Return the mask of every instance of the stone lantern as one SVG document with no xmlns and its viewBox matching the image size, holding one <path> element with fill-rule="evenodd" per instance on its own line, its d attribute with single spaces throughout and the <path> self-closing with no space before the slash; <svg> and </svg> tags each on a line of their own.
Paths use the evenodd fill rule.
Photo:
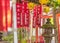
<svg viewBox="0 0 60 43">
<path fill-rule="evenodd" d="M 52 24 L 51 23 L 49 18 L 48 17 L 46 24 L 43 25 L 42 28 L 44 31 L 42 35 L 44 37 L 45 43 L 51 43 L 52 37 L 55 37 L 56 36 L 54 32 L 54 35 L 52 32 L 53 28 L 55 33 L 56 31 L 56 27 Z"/>
</svg>

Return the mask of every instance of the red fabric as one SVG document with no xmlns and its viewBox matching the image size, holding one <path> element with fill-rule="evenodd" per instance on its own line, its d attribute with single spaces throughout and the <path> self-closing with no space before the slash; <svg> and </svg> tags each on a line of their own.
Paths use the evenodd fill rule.
<svg viewBox="0 0 60 43">
<path fill-rule="evenodd" d="M 42 9 L 42 5 L 38 5 L 37 12 L 38 10 L 37 15 L 37 22 L 38 22 L 37 24 L 40 28 L 41 26 L 41 21 Z"/>
<path fill-rule="evenodd" d="M 40 5 L 36 6 L 35 5 L 34 11 L 33 22 L 33 27 L 36 27 L 37 24 L 40 28 L 41 24 L 41 18 L 42 10 L 42 6 Z"/>
<path fill-rule="evenodd" d="M 10 10 L 11 14 L 11 20 L 10 27 L 12 27 L 12 23 L 13 19 L 12 20 L 13 16 L 12 11 L 12 5 Z M 9 2 L 10 2 L 10 1 L 9 0 Z M 9 6 L 10 8 L 10 5 Z"/>
<path fill-rule="evenodd" d="M 22 26 L 21 23 L 21 16 L 22 8 L 22 4 L 20 3 L 16 3 L 16 7 L 17 19 L 17 28 L 20 28 Z"/>
<path fill-rule="evenodd" d="M 11 27 L 11 17 L 10 6 L 10 0 L 2 0 L 2 8 L 3 12 L 2 10 L 3 15 L 2 13 L 4 19 L 4 17 L 5 17 L 4 21 L 2 18 L 3 22 L 3 31 L 6 32 L 7 32 L 8 27 Z M 4 6 L 3 4 L 4 2 Z M 8 15 L 9 15 L 9 16 L 8 17 Z M 9 17 L 10 17 L 10 18 L 9 19 Z"/>
<path fill-rule="evenodd" d="M 7 22 L 7 0 L 3 1 L 5 2 L 5 7 L 4 11 L 5 9 L 5 14 L 2 15 L 5 16 L 5 25 L 4 30 L 6 33 L 8 25 Z"/>
<path fill-rule="evenodd" d="M 40 5 L 36 6 L 35 5 L 34 11 L 33 22 L 33 27 L 36 27 L 37 24 L 40 28 L 41 24 L 41 18 L 42 10 L 42 6 Z"/>
<path fill-rule="evenodd" d="M 37 27 L 36 26 L 36 22 L 37 12 L 37 6 L 35 6 L 33 12 L 33 28 Z"/>
<path fill-rule="evenodd" d="M 0 31 L 3 31 L 3 19 L 2 8 L 2 0 L 0 0 Z"/>
<path fill-rule="evenodd" d="M 29 13 L 27 9 L 27 2 L 22 2 L 22 20 L 23 20 L 22 24 L 23 22 L 22 27 L 27 26 L 27 22 L 26 17 L 28 20 L 27 16 L 30 14 L 27 13 Z"/>
<path fill-rule="evenodd" d="M 30 17 L 29 13 L 29 9 L 27 7 L 27 2 L 21 2 L 23 3 L 18 3 L 16 4 L 16 8 L 17 16 L 17 28 L 23 27 L 26 26 L 28 27 L 29 25 L 29 15 Z M 21 6 L 19 7 L 17 7 L 17 6 Z M 19 10 L 19 11 L 18 12 L 18 10 Z M 19 18 L 19 19 L 18 20 L 18 18 Z M 19 22 L 19 23 L 18 24 L 18 22 Z"/>
<path fill-rule="evenodd" d="M 26 9 L 25 16 L 25 26 L 28 27 L 29 27 L 30 18 L 29 9 Z"/>
<path fill-rule="evenodd" d="M 6 6 L 7 10 L 7 27 L 11 27 L 12 24 L 11 19 L 12 15 L 11 14 L 10 4 L 10 0 L 6 0 L 6 2 L 7 8 Z M 9 14 L 10 18 L 8 16 Z M 9 11 L 9 12 L 8 13 L 8 11 Z M 9 19 L 10 19 L 10 20 L 9 21 Z"/>
</svg>

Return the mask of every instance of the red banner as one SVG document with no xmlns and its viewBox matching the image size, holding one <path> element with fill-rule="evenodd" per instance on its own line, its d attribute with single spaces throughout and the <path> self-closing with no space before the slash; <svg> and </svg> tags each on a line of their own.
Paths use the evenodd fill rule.
<svg viewBox="0 0 60 43">
<path fill-rule="evenodd" d="M 40 5 L 38 5 L 37 12 L 38 10 L 37 15 L 37 24 L 40 28 L 41 26 L 41 18 L 42 10 L 42 6 Z"/>
<path fill-rule="evenodd" d="M 10 6 L 10 0 L 6 0 L 6 2 L 7 8 L 6 6 L 7 10 L 4 11 L 7 11 L 7 26 L 10 27 L 12 26 L 11 18 L 12 18 Z"/>
<path fill-rule="evenodd" d="M 26 9 L 25 16 L 25 26 L 28 27 L 29 27 L 30 18 L 29 9 Z"/>
<path fill-rule="evenodd" d="M 34 11 L 33 22 L 33 27 L 36 27 L 37 24 L 40 28 L 41 24 L 41 18 L 42 10 L 42 6 L 40 5 L 36 6 L 35 5 Z"/>
<path fill-rule="evenodd" d="M 5 22 L 4 32 L 5 31 L 7 31 L 10 27 L 11 29 L 12 23 L 12 19 L 11 21 L 12 16 L 11 15 L 10 4 L 10 0 L 3 0 L 2 3 L 4 3 L 3 10 L 3 17 L 4 15 L 3 19 L 5 17 L 4 21 L 5 20 L 3 23 Z"/>
<path fill-rule="evenodd" d="M 17 3 L 16 6 L 17 18 L 17 28 L 24 27 L 25 26 L 29 26 L 29 9 L 27 7 L 27 2 L 23 2 L 21 3 Z"/>
<path fill-rule="evenodd" d="M 22 9 L 22 4 L 21 3 L 17 3 L 16 5 L 16 9 L 17 17 L 17 28 L 20 28 L 22 26 L 21 23 L 21 17 L 22 13 L 21 15 Z"/>
<path fill-rule="evenodd" d="M 0 10 L 1 18 L 0 16 L 1 21 L 2 22 L 0 22 L 2 26 L 1 27 L 2 31 L 6 32 L 7 30 L 7 28 L 11 26 L 11 18 L 10 5 L 10 0 L 0 0 L 0 8 L 1 12 Z"/>
<path fill-rule="evenodd" d="M 2 15 L 5 16 L 5 26 L 7 27 L 4 27 L 4 31 L 6 32 L 8 27 L 7 20 L 7 0 L 3 2 L 5 3 L 4 12 L 5 14 Z"/>
<path fill-rule="evenodd" d="M 22 2 L 22 12 L 23 22 L 23 26 L 28 26 L 29 19 L 28 15 L 29 17 L 29 11 L 27 7 L 27 2 Z"/>
<path fill-rule="evenodd" d="M 37 5 L 36 7 L 35 5 L 34 9 L 33 13 L 34 11 L 33 20 L 33 26 L 35 29 L 36 25 L 36 21 L 37 11 Z"/>
<path fill-rule="evenodd" d="M 3 8 L 2 4 L 2 0 L 0 0 L 0 31 L 3 31 L 3 14 L 2 11 L 3 13 L 2 6 Z"/>
</svg>

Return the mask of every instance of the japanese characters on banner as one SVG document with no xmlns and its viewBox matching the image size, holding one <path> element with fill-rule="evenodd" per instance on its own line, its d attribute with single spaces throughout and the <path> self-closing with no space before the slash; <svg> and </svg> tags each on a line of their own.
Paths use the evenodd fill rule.
<svg viewBox="0 0 60 43">
<path fill-rule="evenodd" d="M 23 3 L 18 3 L 17 2 L 16 7 L 17 19 L 17 28 L 23 27 L 26 26 L 28 27 L 29 25 L 29 9 L 27 7 L 27 2 L 21 2 Z"/>
<path fill-rule="evenodd" d="M 37 24 L 40 28 L 41 26 L 41 22 L 42 10 L 42 5 L 38 5 L 37 12 L 38 10 L 37 15 L 37 22 L 38 22 Z"/>
<path fill-rule="evenodd" d="M 27 7 L 25 15 L 25 26 L 29 27 L 29 23 L 30 19 L 29 9 Z"/>
<path fill-rule="evenodd" d="M 33 27 L 35 28 L 37 24 L 40 28 L 41 24 L 41 18 L 42 10 L 42 6 L 40 5 L 36 6 L 35 5 L 34 11 L 33 22 Z"/>
<path fill-rule="evenodd" d="M 21 16 L 22 8 L 20 3 L 18 3 L 16 4 L 16 8 L 17 20 L 17 27 L 19 28 L 21 25 Z"/>
<path fill-rule="evenodd" d="M 33 28 L 37 27 L 36 26 L 36 22 L 37 12 L 37 6 L 35 6 L 34 9 L 33 21 Z"/>
<path fill-rule="evenodd" d="M 22 2 L 22 12 L 24 16 L 23 17 L 23 26 L 25 26 L 29 27 L 29 20 L 30 18 L 29 17 L 30 13 L 29 15 L 29 10 L 27 6 L 28 5 L 27 2 Z"/>
<path fill-rule="evenodd" d="M 30 20 L 29 22 L 30 16 L 29 12 L 30 14 L 30 12 L 27 6 L 27 2 L 23 2 L 21 3 L 17 3 L 16 6 L 17 20 L 17 26 L 18 28 L 26 26 L 28 27 L 29 25 Z M 33 20 L 33 27 L 36 27 L 37 24 L 40 28 L 41 22 L 41 18 L 42 10 L 42 6 L 40 5 L 36 6 L 35 6 L 34 10 L 33 13 L 34 11 Z"/>
</svg>

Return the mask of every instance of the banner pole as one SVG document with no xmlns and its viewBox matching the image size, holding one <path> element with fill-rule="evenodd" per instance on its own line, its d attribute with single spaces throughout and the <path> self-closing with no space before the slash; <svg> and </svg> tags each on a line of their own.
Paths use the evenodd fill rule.
<svg viewBox="0 0 60 43">
<path fill-rule="evenodd" d="M 14 38 L 14 43 L 18 43 L 17 32 L 17 23 L 16 19 L 17 21 L 16 14 L 16 0 L 12 0 L 13 2 L 13 26 Z"/>
<path fill-rule="evenodd" d="M 32 33 L 32 27 L 33 29 L 32 25 L 33 19 L 32 21 L 33 17 L 33 10 L 34 9 L 30 10 L 30 43 L 31 43 Z"/>
</svg>

